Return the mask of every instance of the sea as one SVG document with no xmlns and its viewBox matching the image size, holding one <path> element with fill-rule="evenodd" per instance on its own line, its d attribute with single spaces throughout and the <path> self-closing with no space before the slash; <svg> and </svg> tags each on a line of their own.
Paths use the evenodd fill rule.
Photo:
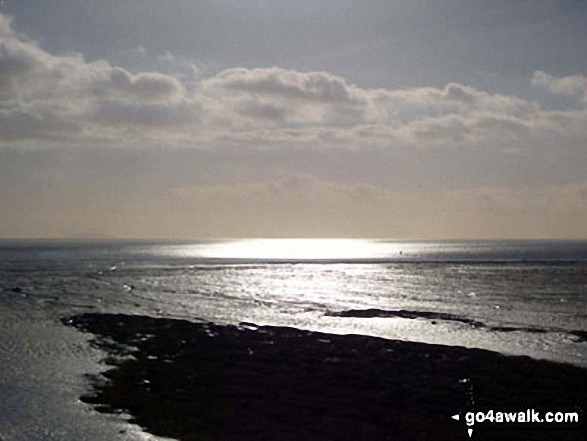
<svg viewBox="0 0 587 441">
<path fill-rule="evenodd" d="M 0 440 L 161 440 L 126 422 L 126 416 L 100 414 L 79 399 L 90 387 L 87 376 L 104 371 L 103 352 L 90 343 L 92 337 L 62 323 L 73 315 L 88 312 L 131 314 L 238 325 L 242 323 L 284 326 L 341 334 L 360 334 L 400 340 L 478 348 L 587 367 L 587 241 L 565 240 L 463 240 L 439 241 L 328 239 L 254 239 L 244 240 L 172 241 L 104 240 L 0 240 Z"/>
</svg>

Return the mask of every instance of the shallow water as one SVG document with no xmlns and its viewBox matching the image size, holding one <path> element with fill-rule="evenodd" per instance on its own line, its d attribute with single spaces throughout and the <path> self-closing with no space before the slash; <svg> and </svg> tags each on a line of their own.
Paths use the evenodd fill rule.
<svg viewBox="0 0 587 441">
<path fill-rule="evenodd" d="M 19 439 L 16 433 L 27 433 L 26 439 L 63 439 L 65 429 L 71 439 L 112 439 L 107 434 L 141 440 L 141 430 L 120 426 L 120 421 L 92 413 L 76 399 L 87 385 L 82 374 L 99 370 L 100 353 L 88 346 L 88 337 L 60 325 L 59 318 L 82 312 L 116 312 L 229 323 L 250 322 L 269 325 L 283 325 L 342 334 L 352 333 L 415 341 L 482 348 L 587 366 L 587 344 L 575 332 L 587 330 L 587 241 L 486 241 L 412 242 L 333 240 L 261 240 L 253 241 L 155 242 L 120 242 L 0 241 L 1 380 L 0 435 L 5 439 Z M 342 311 L 371 309 L 386 311 L 410 311 L 412 317 L 387 315 L 369 318 L 335 316 Z M 433 319 L 427 313 L 438 313 Z"/>
</svg>

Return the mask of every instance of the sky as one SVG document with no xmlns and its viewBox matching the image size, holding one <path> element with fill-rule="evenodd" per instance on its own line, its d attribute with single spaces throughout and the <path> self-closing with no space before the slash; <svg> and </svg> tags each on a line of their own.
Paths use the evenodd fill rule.
<svg viewBox="0 0 587 441">
<path fill-rule="evenodd" d="M 587 238 L 587 2 L 580 0 L 362 0 L 213 0 L 164 2 L 151 0 L 4 0 L 0 5 L 0 238 L 184 238 L 299 237 L 427 238 Z"/>
</svg>

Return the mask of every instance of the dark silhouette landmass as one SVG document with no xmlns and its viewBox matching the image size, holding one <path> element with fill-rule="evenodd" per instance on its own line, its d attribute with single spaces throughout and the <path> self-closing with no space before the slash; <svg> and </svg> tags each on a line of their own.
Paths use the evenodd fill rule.
<svg viewBox="0 0 587 441">
<path fill-rule="evenodd" d="M 334 335 L 282 327 L 259 326 L 243 323 L 238 327 L 141 316 L 102 314 L 85 314 L 64 319 L 64 323 L 95 335 L 94 344 L 109 354 L 105 361 L 112 367 L 100 376 L 92 377 L 92 392 L 81 398 L 101 412 L 130 414 L 130 420 L 153 434 L 184 440 L 273 440 L 277 441 L 324 440 L 402 440 L 435 441 L 469 439 L 464 421 L 457 422 L 449 417 L 470 408 L 485 409 L 547 407 L 551 409 L 574 407 L 583 416 L 583 401 L 587 395 L 587 369 L 524 357 L 507 356 L 485 350 L 397 341 L 357 335 Z M 583 439 L 584 432 L 548 427 L 543 430 L 486 425 L 476 425 L 473 440 L 517 439 L 532 440 Z"/>
</svg>

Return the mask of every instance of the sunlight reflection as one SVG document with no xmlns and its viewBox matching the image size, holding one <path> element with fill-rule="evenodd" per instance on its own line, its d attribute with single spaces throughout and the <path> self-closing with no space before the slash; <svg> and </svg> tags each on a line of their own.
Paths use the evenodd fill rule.
<svg viewBox="0 0 587 441">
<path fill-rule="evenodd" d="M 319 260 L 368 259 L 384 257 L 390 253 L 389 243 L 385 246 L 381 243 L 374 241 L 351 239 L 252 239 L 221 243 L 216 244 L 207 250 L 206 257 L 219 258 L 253 259 L 290 260 Z"/>
</svg>

